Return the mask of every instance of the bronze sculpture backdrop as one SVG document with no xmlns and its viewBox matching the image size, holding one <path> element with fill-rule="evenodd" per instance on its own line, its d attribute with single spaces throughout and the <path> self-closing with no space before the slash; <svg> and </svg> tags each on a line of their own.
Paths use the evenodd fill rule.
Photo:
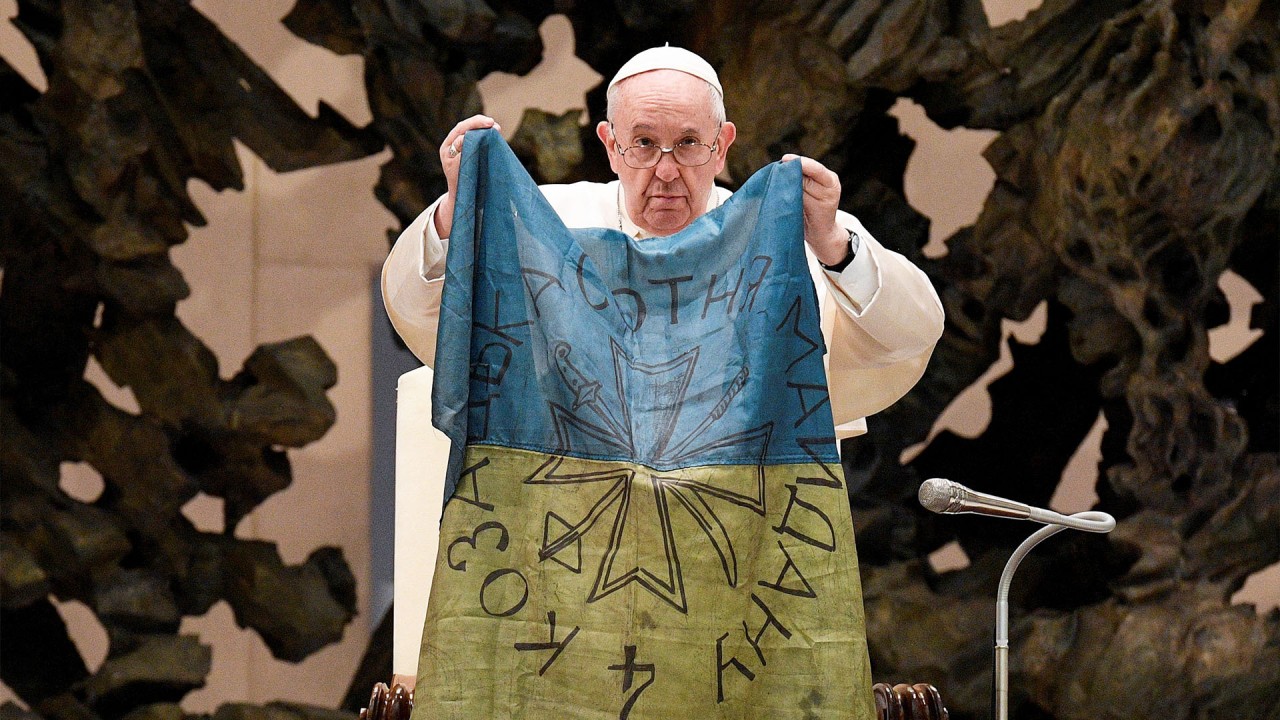
<svg viewBox="0 0 1280 720">
<path fill-rule="evenodd" d="M 444 189 L 435 151 L 454 121 L 481 109 L 475 83 L 490 71 L 527 72 L 541 56 L 536 26 L 554 11 L 572 20 L 580 57 L 605 76 L 637 50 L 667 41 L 699 51 L 720 69 L 739 134 L 731 170 L 737 180 L 788 150 L 814 156 L 842 174 L 846 207 L 888 245 L 916 259 L 934 279 L 948 311 L 948 330 L 921 385 L 844 448 L 863 568 L 876 679 L 927 679 L 941 688 L 956 718 L 987 717 L 992 596 L 1001 565 L 1030 527 L 1015 523 L 929 516 L 913 502 L 918 482 L 935 474 L 1044 506 L 1066 463 L 1101 411 L 1107 420 L 1098 487 L 1100 506 L 1122 520 L 1113 536 L 1055 537 L 1027 561 L 1013 590 L 1013 716 L 1021 718 L 1280 718 L 1280 611 L 1261 616 L 1228 600 L 1248 575 L 1280 560 L 1277 286 L 1280 273 L 1280 8 L 1260 0 L 1048 0 L 1024 20 L 991 30 L 978 0 L 487 2 L 480 0 L 299 0 L 285 24 L 298 35 L 337 52 L 363 55 L 373 124 L 356 130 L 331 113 L 308 119 L 185 2 L 20 1 L 20 27 L 40 53 L 51 87 L 41 96 L 5 66 L 0 134 L 3 193 L 4 642 L 3 679 L 47 717 L 112 717 L 184 694 L 204 677 L 196 641 L 175 636 L 178 618 L 225 596 L 281 657 L 301 657 L 333 637 L 350 615 L 351 579 L 335 552 L 321 550 L 302 568 L 282 568 L 270 547 L 195 533 L 175 511 L 195 491 L 227 497 L 228 526 L 289 479 L 282 451 L 320 437 L 331 420 L 322 390 L 333 380 L 321 350 L 306 340 L 263 349 L 229 382 L 171 313 L 185 289 L 165 250 L 184 238 L 180 222 L 199 218 L 182 188 L 190 176 L 223 188 L 240 182 L 229 138 L 237 135 L 278 170 L 394 151 L 375 191 L 404 223 Z M 901 176 L 912 146 L 885 112 L 899 95 L 915 99 L 938 124 L 1000 130 L 986 155 L 998 178 L 978 221 L 949 238 L 946 257 L 922 259 L 928 223 L 904 201 Z M 942 434 L 905 467 L 897 459 L 997 357 L 1002 318 L 1022 319 L 1045 301 L 1049 324 L 1039 344 L 1013 347 L 1015 370 L 992 385 L 992 424 L 977 440 Z M 608 171 L 574 116 L 527 115 L 513 143 L 541 179 L 603 178 Z M 111 631 L 111 661 L 181 658 L 119 687 L 83 670 L 45 596 L 82 598 Z M 1227 317 L 1217 279 L 1231 268 L 1263 295 L 1251 319 L 1263 336 L 1225 365 L 1210 362 L 1206 330 Z M 303 579 L 314 626 L 234 593 L 248 567 Z M 96 504 L 77 503 L 57 491 L 57 463 L 84 458 L 101 471 L 109 489 Z M 144 410 L 137 418 L 107 406 L 81 377 L 91 351 L 118 383 L 132 385 Z M 940 576 L 929 569 L 927 554 L 957 538 L 972 565 Z M 592 120 L 603 117 L 603 92 L 587 96 Z M 42 652 L 44 673 L 18 660 Z"/>
</svg>

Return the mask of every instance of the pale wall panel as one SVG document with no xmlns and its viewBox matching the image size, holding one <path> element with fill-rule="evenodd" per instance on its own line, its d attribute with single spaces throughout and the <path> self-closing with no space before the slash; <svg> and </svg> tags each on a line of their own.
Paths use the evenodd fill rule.
<svg viewBox="0 0 1280 720">
<path fill-rule="evenodd" d="M 259 261 L 263 263 L 353 268 L 380 265 L 388 251 L 386 231 L 397 226 L 395 218 L 375 197 L 372 190 L 378 179 L 380 166 L 391 158 L 390 150 L 350 162 L 277 174 L 265 166 L 261 167 L 258 215 Z"/>
<path fill-rule="evenodd" d="M 255 347 L 252 330 L 255 256 L 253 207 L 258 189 L 259 161 L 247 147 L 236 141 L 235 147 L 244 175 L 244 191 L 215 191 L 203 182 L 193 181 L 188 184 L 188 191 L 207 223 L 202 226 L 188 226 L 189 236 L 186 242 L 174 247 L 170 253 L 171 261 L 182 273 L 190 289 L 191 295 L 177 305 L 176 315 L 218 358 L 220 375 L 225 378 L 235 374 Z"/>
<path fill-rule="evenodd" d="M 259 342 L 274 342 L 305 334 L 315 337 L 339 368 L 338 384 L 327 393 L 337 412 L 337 422 L 321 440 L 289 454 L 293 470 L 293 486 L 267 500 L 250 515 L 255 536 L 278 543 L 284 561 L 297 564 L 320 545 L 340 546 L 357 579 L 359 615 L 348 628 L 341 644 L 322 650 L 296 666 L 270 661 L 269 656 L 258 653 L 259 669 L 248 690 L 248 699 L 257 702 L 282 698 L 329 706 L 339 703 L 366 647 L 370 631 L 368 614 L 369 564 L 370 368 L 369 351 L 369 266 L 325 267 L 285 264 L 263 264 L 258 267 L 257 323 L 255 333 Z"/>
</svg>

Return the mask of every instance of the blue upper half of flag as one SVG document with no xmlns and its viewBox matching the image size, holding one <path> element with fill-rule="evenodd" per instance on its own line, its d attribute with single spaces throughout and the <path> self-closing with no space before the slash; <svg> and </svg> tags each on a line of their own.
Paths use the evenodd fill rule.
<svg viewBox="0 0 1280 720">
<path fill-rule="evenodd" d="M 468 132 L 449 249 L 435 363 L 433 421 L 454 443 L 445 497 L 453 494 L 464 444 L 489 444 L 592 459 L 634 462 L 660 470 L 702 465 L 838 462 L 829 407 L 816 295 L 803 246 L 802 181 L 800 162 L 774 163 L 758 171 L 726 202 L 673 236 L 636 240 L 613 228 L 567 229 L 501 137 L 493 130 Z"/>
</svg>

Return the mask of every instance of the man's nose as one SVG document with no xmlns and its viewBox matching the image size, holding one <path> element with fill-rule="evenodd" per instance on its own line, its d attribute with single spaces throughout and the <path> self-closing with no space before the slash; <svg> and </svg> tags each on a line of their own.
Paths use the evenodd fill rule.
<svg viewBox="0 0 1280 720">
<path fill-rule="evenodd" d="M 672 153 L 668 152 L 663 152 L 655 169 L 655 173 L 658 178 L 664 182 L 669 183 L 675 180 L 679 175 L 678 165 L 675 160 Z"/>
</svg>

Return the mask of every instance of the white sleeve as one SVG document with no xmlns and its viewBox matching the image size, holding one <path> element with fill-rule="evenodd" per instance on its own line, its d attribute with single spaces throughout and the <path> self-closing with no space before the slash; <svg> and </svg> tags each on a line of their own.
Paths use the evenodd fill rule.
<svg viewBox="0 0 1280 720">
<path fill-rule="evenodd" d="M 858 247 L 852 260 L 841 272 L 825 271 L 826 277 L 844 292 L 837 297 L 848 302 L 841 305 L 846 311 L 856 315 L 861 312 L 861 308 L 870 304 L 879 286 L 879 269 L 872 251 L 862 252 L 862 238 L 871 238 L 870 234 L 857 218 L 842 212 L 837 217 L 838 225 L 856 234 Z"/>
<path fill-rule="evenodd" d="M 434 365 L 437 325 L 448 240 L 439 238 L 434 226 L 434 215 L 439 199 L 425 210 L 401 233 L 384 263 L 381 280 L 384 305 L 394 328 L 417 358 L 427 365 Z"/>
<path fill-rule="evenodd" d="M 920 378 L 943 329 L 944 316 L 941 303 L 928 277 L 905 257 L 882 246 L 853 216 L 839 213 L 838 224 L 859 234 L 860 245 L 853 261 L 841 273 L 818 272 L 828 292 L 819 294 L 822 306 L 823 327 L 828 349 L 828 382 L 837 437 L 848 437 L 865 431 L 865 417 L 881 410 L 902 397 Z"/>
</svg>

